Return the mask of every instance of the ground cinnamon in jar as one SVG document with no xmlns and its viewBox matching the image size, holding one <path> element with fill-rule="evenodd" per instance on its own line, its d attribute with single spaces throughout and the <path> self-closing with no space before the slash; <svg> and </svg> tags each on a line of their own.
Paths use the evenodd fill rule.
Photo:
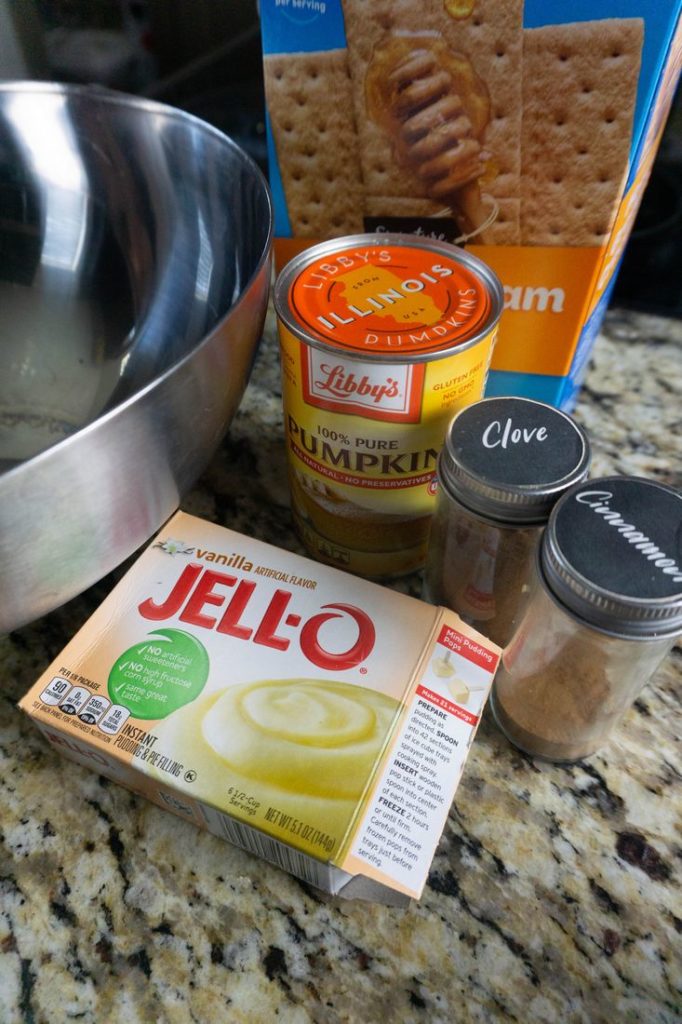
<svg viewBox="0 0 682 1024">
<path fill-rule="evenodd" d="M 513 633 L 527 599 L 537 544 L 554 503 L 570 486 L 586 477 L 590 459 L 589 441 L 580 427 L 566 414 L 540 402 L 519 398 L 494 398 L 481 401 L 462 411 L 450 424 L 438 466 L 439 493 L 431 533 L 424 588 L 426 599 L 449 607 L 499 645 L 504 646 Z"/>
<path fill-rule="evenodd" d="M 603 745 L 682 631 L 682 577 L 680 539 L 682 532 L 682 496 L 659 484 L 635 478 L 613 477 L 581 483 L 561 499 L 551 516 L 538 555 L 533 593 L 517 632 L 505 650 L 490 702 L 496 721 L 506 736 L 525 752 L 552 760 L 573 761 L 590 755 Z"/>
</svg>

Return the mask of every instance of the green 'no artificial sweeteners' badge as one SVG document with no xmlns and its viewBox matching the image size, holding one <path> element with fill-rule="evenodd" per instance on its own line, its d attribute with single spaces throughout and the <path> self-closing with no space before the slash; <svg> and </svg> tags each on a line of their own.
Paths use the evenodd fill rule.
<svg viewBox="0 0 682 1024">
<path fill-rule="evenodd" d="M 112 701 L 127 708 L 133 717 L 146 720 L 162 719 L 196 698 L 201 692 L 208 678 L 209 658 L 203 645 L 192 634 L 168 627 L 149 634 L 149 639 L 140 642 L 127 649 L 114 663 L 108 679 L 108 692 Z"/>
</svg>

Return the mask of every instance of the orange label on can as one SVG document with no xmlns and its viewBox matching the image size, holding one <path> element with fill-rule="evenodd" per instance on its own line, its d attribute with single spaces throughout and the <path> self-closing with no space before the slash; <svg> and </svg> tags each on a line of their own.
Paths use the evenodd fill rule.
<svg viewBox="0 0 682 1024">
<path fill-rule="evenodd" d="M 479 335 L 490 321 L 492 306 L 490 290 L 476 272 L 465 263 L 429 249 L 405 245 L 388 245 L 344 250 L 329 253 L 306 265 L 294 279 L 289 289 L 288 302 L 293 316 L 311 337 L 343 350 L 366 354 L 419 355 L 455 348 Z"/>
</svg>

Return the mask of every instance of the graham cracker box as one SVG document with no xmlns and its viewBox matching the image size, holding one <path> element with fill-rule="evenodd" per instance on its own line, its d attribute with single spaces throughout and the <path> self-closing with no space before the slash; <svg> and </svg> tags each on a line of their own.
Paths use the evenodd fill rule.
<svg viewBox="0 0 682 1024">
<path fill-rule="evenodd" d="M 67 757 L 131 789 L 177 815 L 331 893 L 401 905 L 421 892 L 497 667 L 499 649 L 448 612 L 180 512 L 171 519 L 112 592 L 19 703 L 50 742 Z"/>
<path fill-rule="evenodd" d="M 490 265 L 504 284 L 505 307 L 487 386 L 487 395 L 519 394 L 569 408 L 573 403 L 656 152 L 679 73 L 682 48 L 678 0 L 414 0 L 260 0 L 268 122 L 270 179 L 276 205 L 276 259 L 278 267 L 314 241 L 354 233 L 411 232 L 464 245 Z"/>
</svg>

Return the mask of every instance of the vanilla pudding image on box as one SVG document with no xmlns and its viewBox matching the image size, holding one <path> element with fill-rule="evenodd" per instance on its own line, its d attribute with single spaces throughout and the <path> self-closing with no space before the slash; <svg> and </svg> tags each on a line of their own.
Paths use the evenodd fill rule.
<svg viewBox="0 0 682 1024">
<path fill-rule="evenodd" d="M 223 773 L 228 772 L 232 787 L 248 795 L 245 809 L 267 807 L 266 820 L 278 827 L 288 820 L 301 824 L 297 836 L 302 847 L 314 856 L 334 852 L 349 825 L 370 774 L 401 708 L 397 700 L 360 686 L 316 679 L 281 679 L 229 686 L 170 716 L 157 730 L 160 748 L 186 752 L 199 778 L 207 780 L 200 788 L 201 799 L 220 801 L 223 795 Z M 161 772 L 150 771 L 162 779 Z"/>
<path fill-rule="evenodd" d="M 452 613 L 178 512 L 20 703 L 50 742 L 66 756 L 122 784 L 189 821 L 329 892 L 399 904 L 420 896 L 498 663 L 499 650 Z M 452 667 L 452 677 L 439 676 L 432 665 Z"/>
</svg>

